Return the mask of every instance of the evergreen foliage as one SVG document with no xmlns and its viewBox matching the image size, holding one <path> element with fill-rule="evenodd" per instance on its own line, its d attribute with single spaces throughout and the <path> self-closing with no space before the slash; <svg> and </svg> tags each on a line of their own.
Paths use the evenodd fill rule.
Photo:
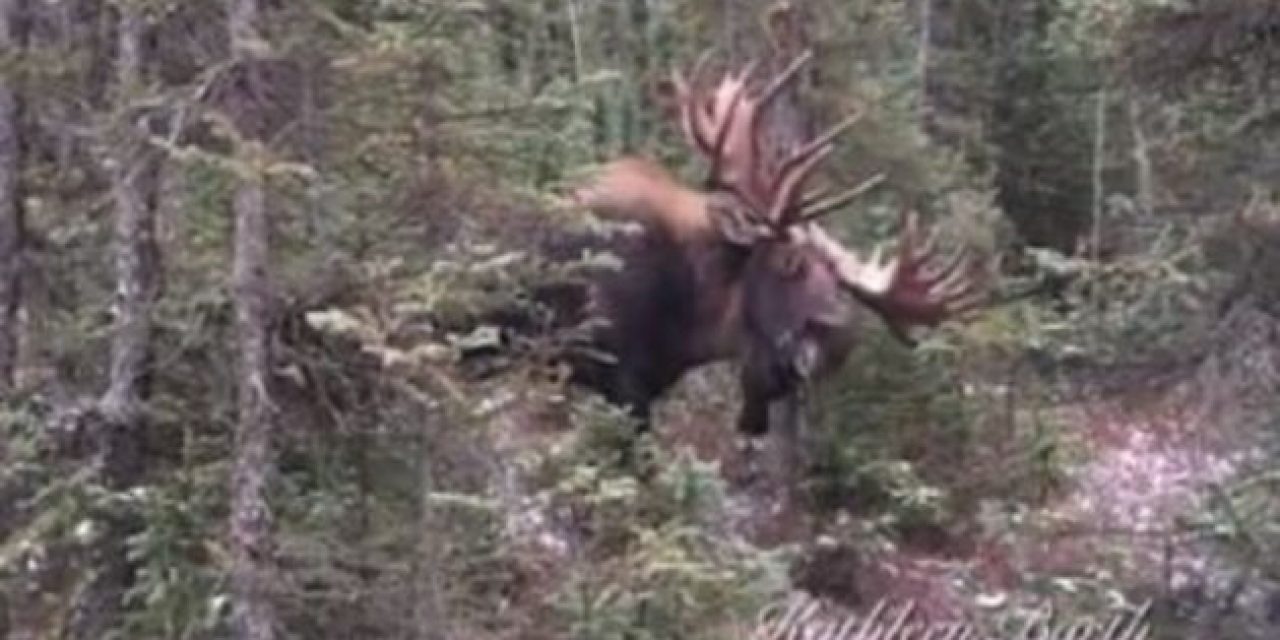
<svg viewBox="0 0 1280 640">
<path fill-rule="evenodd" d="M 5 637 L 238 638 L 245 592 L 232 580 L 251 563 L 280 638 L 749 638 L 760 611 L 801 589 L 863 612 L 881 596 L 911 598 L 940 618 L 963 615 L 995 632 L 998 614 L 1027 615 L 1048 599 L 1064 614 L 1104 616 L 1121 604 L 1154 600 L 1157 638 L 1271 638 L 1280 627 L 1280 491 L 1280 91 L 1280 11 L 1264 0 L 840 0 L 705 2 L 689 0 L 326 0 L 260 3 L 253 33 L 228 34 L 233 0 L 0 0 L 0 486 L 0 635 Z M 567 190 L 600 163 L 628 152 L 656 157 L 693 182 L 702 170 L 660 107 L 658 84 L 712 47 L 722 65 L 791 47 L 766 18 L 781 4 L 793 11 L 798 36 L 817 53 L 795 108 L 814 128 L 858 107 L 868 112 L 830 163 L 846 182 L 884 173 L 883 185 L 829 219 L 835 233 L 863 250 L 892 237 L 901 208 L 918 208 L 950 239 L 980 248 L 997 274 L 991 307 L 904 350 L 870 315 L 849 365 L 808 397 L 801 470 L 794 487 L 775 487 L 734 448 L 732 385 L 723 367 L 697 372 L 662 406 L 654 433 L 638 439 L 626 414 L 568 385 L 548 355 L 574 341 L 578 327 L 553 326 L 533 290 L 612 265 L 613 256 L 587 253 L 553 261 L 546 249 L 609 226 L 568 206 Z M 1188 507 L 1158 514 L 1160 529 L 1121 536 L 1101 521 L 1087 544 L 1065 543 L 1063 508 L 1114 433 L 1076 416 L 1116 400 L 1189 408 L 1203 430 L 1188 437 L 1224 468 L 1199 467 Z M 235 493 L 246 382 L 244 327 L 262 330 L 264 487 L 261 504 Z M 247 185 L 260 187 L 266 264 L 257 274 L 262 317 L 246 318 L 232 266 L 245 247 L 233 240 Z M 121 292 L 131 244 L 121 185 L 136 187 L 154 217 L 155 259 L 142 298 Z M 122 377 L 112 358 L 128 308 L 147 318 L 142 375 Z M 248 559 L 232 527 L 232 508 L 263 507 L 264 554 Z M 540 330 L 504 338 L 493 319 L 515 312 Z M 929 589 L 897 569 L 923 558 L 937 561 Z M 141 28 L 139 67 L 127 69 L 121 29 Z M 123 383 L 133 398 L 126 413 L 105 399 Z M 153 162 L 155 179 L 136 183 L 127 168 Z M 1132 539 L 1160 538 L 1165 558 Z"/>
</svg>

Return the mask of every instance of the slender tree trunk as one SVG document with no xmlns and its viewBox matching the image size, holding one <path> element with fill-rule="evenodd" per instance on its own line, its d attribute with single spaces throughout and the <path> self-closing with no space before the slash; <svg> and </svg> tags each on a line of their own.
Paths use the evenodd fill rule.
<svg viewBox="0 0 1280 640">
<path fill-rule="evenodd" d="M 141 451 L 142 412 L 140 405 L 146 399 L 151 353 L 152 309 L 159 293 L 159 253 L 154 236 L 158 157 L 146 146 L 147 116 L 135 114 L 129 103 L 143 81 L 145 19 L 136 6 L 126 3 L 120 7 L 117 37 L 117 109 L 127 120 L 112 133 L 116 149 L 111 172 L 113 197 L 116 205 L 114 252 L 116 276 L 115 324 L 110 359 L 108 388 L 99 405 L 101 421 L 95 425 L 98 471 L 105 486 L 118 493 L 136 485 L 144 469 Z M 78 598 L 71 625 L 75 637 L 104 637 L 120 623 L 123 597 L 134 575 L 127 558 L 125 542 L 139 524 L 132 513 L 106 513 L 102 514 L 104 536 L 94 545 L 92 565 L 97 570 Z"/>
<path fill-rule="evenodd" d="M 235 224 L 233 278 L 239 360 L 238 421 L 235 437 L 231 524 L 234 552 L 232 586 L 235 599 L 235 621 L 244 639 L 269 639 L 274 637 L 275 611 L 270 600 L 273 547 L 271 537 L 272 518 L 267 501 L 266 490 L 274 469 L 271 438 L 274 426 L 268 384 L 270 358 L 267 325 L 266 259 L 268 251 L 265 187 L 260 182 L 247 182 L 239 187 L 234 200 Z"/>
<path fill-rule="evenodd" d="M 111 354 L 109 387 L 102 403 L 103 412 L 111 419 L 124 422 L 134 422 L 140 400 L 145 399 L 151 354 L 152 309 L 160 290 L 160 256 L 155 237 L 156 215 L 156 195 L 159 167 L 157 155 L 147 145 L 144 136 L 151 132 L 147 115 L 132 115 L 128 103 L 130 93 L 142 85 L 144 18 L 135 6 L 123 4 L 119 24 L 118 74 L 125 118 L 136 117 L 136 122 L 127 123 L 123 142 L 112 172 L 113 191 L 117 212 L 115 229 L 116 307 L 116 329 Z"/>
<path fill-rule="evenodd" d="M 1134 162 L 1136 198 L 1139 210 L 1147 216 L 1155 212 L 1155 175 L 1150 154 L 1150 145 L 1142 122 L 1143 115 L 1142 98 L 1135 93 L 1128 101 L 1130 124 L 1133 142 L 1132 157 Z"/>
<path fill-rule="evenodd" d="M 23 148 L 21 136 L 21 97 L 13 73 L 0 75 L 0 398 L 8 395 L 14 387 L 18 355 L 18 311 L 21 300 L 22 255 L 24 228 L 21 177 Z M 7 52 L 19 51 L 24 43 L 23 15 L 25 0 L 0 0 L 0 51 Z"/>
<path fill-rule="evenodd" d="M 235 623 L 244 639 L 267 640 L 275 636 L 276 616 L 270 599 L 273 549 L 271 537 L 272 518 L 267 501 L 266 490 L 274 469 L 271 440 L 274 425 L 268 386 L 270 356 L 267 329 L 267 288 L 266 270 L 268 249 L 265 188 L 262 181 L 247 181 L 239 187 L 234 199 L 235 232 L 234 237 L 233 290 L 239 358 L 238 421 L 235 437 L 231 524 L 234 552 L 232 587 L 235 598 Z"/>
<path fill-rule="evenodd" d="M 274 418 L 269 389 L 270 366 L 268 264 L 269 246 L 265 176 L 259 174 L 244 179 L 234 195 L 233 210 L 235 221 L 232 283 L 238 355 L 238 422 L 235 434 L 231 505 L 233 623 L 239 637 L 248 640 L 272 640 L 280 627 L 273 596 L 274 572 L 273 561 L 272 518 L 266 495 L 275 464 L 272 448 Z M 250 145 L 264 140 L 258 96 L 249 94 L 262 85 L 252 77 L 257 71 L 255 52 L 260 44 L 259 30 L 262 18 L 258 0 L 230 0 L 228 16 L 233 55 L 249 81 L 241 84 L 246 95 L 237 96 L 240 134 Z"/>
<path fill-rule="evenodd" d="M 1089 257 L 1095 261 L 1099 259 L 1101 250 L 1103 217 L 1105 213 L 1105 183 L 1104 179 L 1107 144 L 1107 108 L 1108 92 L 1104 86 L 1096 94 L 1094 125 L 1094 139 L 1092 165 L 1092 192 L 1091 223 L 1089 249 Z"/>
<path fill-rule="evenodd" d="M 931 79 L 929 71 L 931 59 L 931 51 L 933 15 L 933 0 L 919 0 L 920 17 L 917 62 L 919 82 L 919 101 L 918 108 L 921 125 L 925 132 L 929 130 L 932 120 L 929 83 Z"/>
<path fill-rule="evenodd" d="M 432 464 L 432 435 L 441 417 L 437 412 L 427 409 L 428 413 L 423 417 L 420 438 L 420 449 L 417 459 L 419 464 L 420 506 L 417 535 L 420 542 L 414 558 L 413 583 L 414 592 L 413 629 L 415 640 L 444 640 L 450 637 L 445 606 L 442 598 L 440 569 L 441 559 L 439 544 L 440 527 L 439 511 L 431 500 L 435 485 Z"/>
</svg>

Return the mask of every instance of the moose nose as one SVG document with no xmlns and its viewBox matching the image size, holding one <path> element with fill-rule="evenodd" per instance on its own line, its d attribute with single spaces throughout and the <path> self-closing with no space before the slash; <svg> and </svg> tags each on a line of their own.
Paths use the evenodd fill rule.
<svg viewBox="0 0 1280 640">
<path fill-rule="evenodd" d="M 816 341 L 812 339 L 800 339 L 792 352 L 791 363 L 794 374 L 802 381 L 808 381 L 814 374 L 818 367 L 820 356 L 819 347 Z"/>
<path fill-rule="evenodd" d="M 792 330 L 780 333 L 774 340 L 774 348 L 777 359 L 775 360 L 780 366 L 783 378 L 805 383 L 816 373 L 821 355 L 818 341 L 812 336 L 803 331 Z"/>
</svg>

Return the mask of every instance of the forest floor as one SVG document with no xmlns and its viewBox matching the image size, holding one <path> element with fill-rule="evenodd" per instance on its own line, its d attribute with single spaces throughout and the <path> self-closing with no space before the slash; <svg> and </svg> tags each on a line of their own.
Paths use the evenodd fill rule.
<svg viewBox="0 0 1280 640">
<path fill-rule="evenodd" d="M 1168 596 L 1203 578 L 1213 557 L 1181 524 L 1209 488 L 1232 477 L 1244 462 L 1244 454 L 1214 429 L 1209 416 L 1180 399 L 1163 394 L 1157 398 L 1100 400 L 1061 409 L 1063 427 L 1079 435 L 1081 448 L 1076 462 L 1067 468 L 1065 486 L 1014 529 L 984 536 L 964 555 L 930 553 L 903 548 L 882 559 L 885 578 L 876 588 L 889 599 L 910 599 L 925 610 L 944 617 L 962 613 L 975 588 L 992 607 L 1006 604 L 1009 594 L 1023 592 L 1026 576 L 1056 576 L 1047 588 L 1068 592 L 1110 582 L 1138 587 L 1141 591 Z"/>
<path fill-rule="evenodd" d="M 1062 461 L 1063 480 L 1043 500 L 999 527 L 983 528 L 955 545 L 892 544 L 875 551 L 840 543 L 809 514 L 786 494 L 779 482 L 764 481 L 744 467 L 742 450 L 729 425 L 736 401 L 720 392 L 726 385 L 714 374 L 695 377 L 656 417 L 662 447 L 690 447 L 700 460 L 717 464 L 729 487 L 728 528 L 761 546 L 795 543 L 805 551 L 793 574 L 797 584 L 841 607 L 865 611 L 879 601 L 913 603 L 920 612 L 934 619 L 953 620 L 972 613 L 974 607 L 1032 609 L 1047 599 L 1101 598 L 1104 603 L 1138 605 L 1146 600 L 1190 606 L 1197 617 L 1211 605 L 1229 613 L 1247 610 L 1250 618 L 1262 617 L 1269 587 L 1242 572 L 1251 568 L 1212 544 L 1194 517 L 1205 512 L 1205 502 L 1262 457 L 1257 424 L 1249 419 L 1251 404 L 1272 402 L 1280 370 L 1280 340 L 1268 330 L 1265 349 L 1238 335 L 1230 352 L 1183 375 L 1179 382 L 1155 388 L 1140 385 L 1117 392 L 1083 394 L 1049 410 L 1072 453 Z M 524 525 L 545 550 L 572 546 L 547 529 L 548 520 L 533 506 L 521 510 Z M 552 432 L 514 428 L 506 433 L 523 434 L 502 448 L 542 447 L 559 436 Z M 527 426 L 541 421 L 516 418 Z"/>
<path fill-rule="evenodd" d="M 938 619 L 953 619 L 979 600 L 994 608 L 1009 604 L 1013 594 L 1068 595 L 1108 585 L 1125 585 L 1126 595 L 1110 590 L 1111 601 L 1125 597 L 1130 605 L 1141 605 L 1141 599 L 1194 600 L 1192 606 L 1204 606 L 1212 595 L 1229 593 L 1235 607 L 1266 596 L 1260 591 L 1243 589 L 1238 561 L 1223 557 L 1189 520 L 1205 506 L 1202 502 L 1261 456 L 1256 434 L 1246 428 L 1230 398 L 1211 398 L 1218 385 L 1190 375 L 1186 382 L 1162 389 L 1122 392 L 1076 401 L 1053 410 L 1059 427 L 1075 444 L 1062 486 L 1012 529 L 988 533 L 955 548 L 919 548 L 903 544 L 872 557 L 822 545 L 822 535 L 809 551 L 811 564 L 820 568 L 817 587 L 824 595 L 835 594 L 847 605 L 865 609 L 877 600 L 914 603 L 925 614 Z M 668 446 L 690 445 L 705 459 L 719 461 L 740 509 L 735 528 L 758 543 L 814 542 L 814 531 L 776 489 L 742 481 L 741 456 L 710 417 L 682 411 L 689 423 L 670 428 Z M 1047 576 L 1054 577 L 1039 586 L 1033 582 Z"/>
</svg>

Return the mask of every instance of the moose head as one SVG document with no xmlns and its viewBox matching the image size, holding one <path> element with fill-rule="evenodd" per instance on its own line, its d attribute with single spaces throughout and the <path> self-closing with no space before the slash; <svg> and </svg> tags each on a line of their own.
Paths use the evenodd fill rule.
<svg viewBox="0 0 1280 640">
<path fill-rule="evenodd" d="M 818 225 L 821 217 L 844 206 L 868 189 L 870 182 L 836 194 L 809 188 L 813 173 L 834 150 L 834 140 L 858 120 L 855 114 L 810 141 L 782 146 L 768 139 L 764 114 L 812 56 L 805 54 L 768 82 L 754 83 L 750 66 L 708 85 L 703 82 L 700 62 L 687 80 L 678 70 L 672 77 L 673 110 L 686 140 L 709 164 L 702 190 L 682 186 L 655 163 L 634 157 L 615 161 L 575 195 L 578 202 L 600 214 L 641 222 L 645 231 L 620 250 L 625 268 L 597 282 L 595 308 L 607 321 L 596 342 L 615 358 L 607 376 L 597 370 L 581 379 L 646 416 L 648 404 L 694 365 L 730 358 L 739 362 L 744 405 L 738 421 L 740 431 L 755 435 L 768 429 L 768 406 L 842 363 L 856 340 L 851 304 L 863 304 L 882 317 L 894 334 L 909 344 L 911 327 L 930 326 L 977 308 L 984 296 L 967 250 L 941 260 L 932 235 L 922 242 L 915 214 L 906 215 L 896 251 L 886 259 L 878 249 L 868 258 L 844 247 Z"/>
</svg>

